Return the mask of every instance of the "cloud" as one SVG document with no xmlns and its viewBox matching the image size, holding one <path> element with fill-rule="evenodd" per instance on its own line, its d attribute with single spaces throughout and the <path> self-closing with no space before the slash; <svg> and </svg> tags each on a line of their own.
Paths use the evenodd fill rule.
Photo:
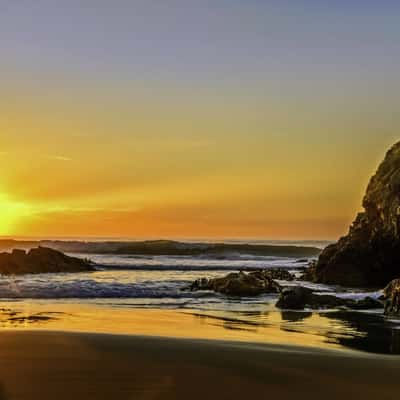
<svg viewBox="0 0 400 400">
<path fill-rule="evenodd" d="M 73 161 L 73 159 L 69 157 L 60 155 L 48 155 L 44 157 L 52 160 L 68 162 L 69 161 Z"/>
<path fill-rule="evenodd" d="M 39 157 L 52 160 L 67 162 L 72 161 L 74 160 L 70 157 L 62 155 L 57 154 L 51 155 L 53 154 L 47 155 L 38 155 L 38 157 Z M 15 155 L 14 151 L 13 153 L 6 151 L 0 151 L 0 157 L 12 155 L 11 154 Z M 19 154 L 17 153 L 16 153 L 17 155 Z"/>
</svg>

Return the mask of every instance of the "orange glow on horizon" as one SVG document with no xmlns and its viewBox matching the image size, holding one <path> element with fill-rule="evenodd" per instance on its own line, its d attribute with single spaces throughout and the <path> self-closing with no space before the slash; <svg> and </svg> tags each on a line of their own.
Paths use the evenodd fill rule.
<svg viewBox="0 0 400 400">
<path fill-rule="evenodd" d="M 162 86 L 151 95 L 142 88 L 124 90 L 120 87 L 104 87 L 99 83 L 93 88 L 66 88 L 62 95 L 53 93 L 41 98 L 34 87 L 21 87 L 21 96 L 14 97 L 14 101 L 4 105 L 0 119 L 1 140 L 0 165 L 2 173 L 0 208 L 0 235 L 60 237 L 73 236 L 151 238 L 207 238 L 334 239 L 345 233 L 349 223 L 360 208 L 362 196 L 369 178 L 389 146 L 398 137 L 392 132 L 383 139 L 380 132 L 364 136 L 366 121 L 361 121 L 352 136 L 337 133 L 349 130 L 348 108 L 342 107 L 342 118 L 331 118 L 327 111 L 311 102 L 281 104 L 262 97 L 261 92 L 252 100 L 232 91 L 227 101 L 221 102 L 211 93 L 194 94 L 175 88 L 167 102 Z M 311 110 L 315 113 L 312 121 L 306 119 Z M 19 93 L 15 86 L 10 93 Z M 335 99 L 326 99 L 328 105 Z"/>
</svg>

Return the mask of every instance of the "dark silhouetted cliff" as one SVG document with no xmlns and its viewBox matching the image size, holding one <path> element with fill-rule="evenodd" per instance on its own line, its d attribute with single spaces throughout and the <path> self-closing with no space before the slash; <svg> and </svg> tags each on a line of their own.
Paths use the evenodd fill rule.
<svg viewBox="0 0 400 400">
<path fill-rule="evenodd" d="M 321 254 L 318 261 L 308 272 L 307 277 L 317 282 L 355 286 L 373 286 L 382 287 L 395 278 L 400 278 L 400 142 L 391 148 L 375 174 L 370 181 L 363 202 L 364 211 L 358 215 L 350 228 L 348 235 L 343 237 L 336 243 L 327 247 Z"/>
</svg>

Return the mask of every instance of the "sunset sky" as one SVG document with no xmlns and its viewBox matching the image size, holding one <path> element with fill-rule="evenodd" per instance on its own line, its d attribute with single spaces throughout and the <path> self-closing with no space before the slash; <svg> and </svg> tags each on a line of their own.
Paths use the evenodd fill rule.
<svg viewBox="0 0 400 400">
<path fill-rule="evenodd" d="M 0 235 L 53 237 L 212 238 L 333 239 L 344 233 L 359 208 L 366 184 L 390 145 L 400 139 L 400 20 L 400 1 L 346 0 L 248 0 L 244 1 L 136 0 L 0 0 Z"/>
</svg>

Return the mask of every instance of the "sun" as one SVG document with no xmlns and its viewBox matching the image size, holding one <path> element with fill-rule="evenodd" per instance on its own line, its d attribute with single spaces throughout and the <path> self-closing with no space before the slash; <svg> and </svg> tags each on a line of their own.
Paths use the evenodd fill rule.
<svg viewBox="0 0 400 400">
<path fill-rule="evenodd" d="M 21 220 L 21 219 L 29 214 L 30 208 L 27 204 L 15 201 L 12 201 L 8 195 L 0 192 L 0 235 L 9 235 L 15 233 L 14 231 L 17 225 Z"/>
</svg>

